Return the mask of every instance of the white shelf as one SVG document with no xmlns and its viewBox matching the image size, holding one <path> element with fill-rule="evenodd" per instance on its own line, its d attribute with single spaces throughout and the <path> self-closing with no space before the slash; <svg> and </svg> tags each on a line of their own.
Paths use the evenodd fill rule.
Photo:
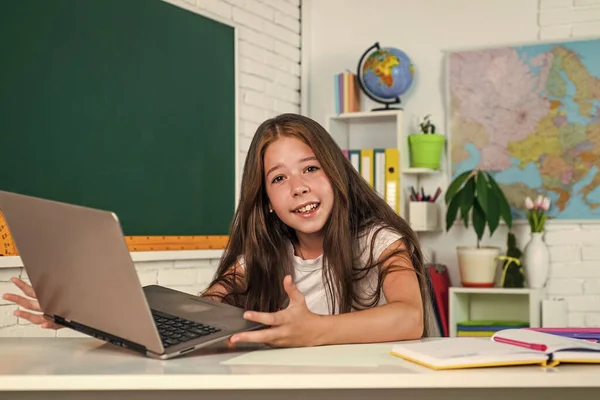
<svg viewBox="0 0 600 400">
<path fill-rule="evenodd" d="M 438 227 L 439 228 L 431 229 L 412 229 L 416 232 L 441 232 L 442 230 L 442 229 Z"/>
<path fill-rule="evenodd" d="M 540 289 L 522 288 L 503 288 L 499 287 L 487 288 L 458 287 L 457 287 L 451 287 L 449 291 L 456 293 L 471 293 L 478 294 L 482 293 L 495 294 L 517 294 L 528 295 L 532 292 L 540 291 Z"/>
<path fill-rule="evenodd" d="M 499 287 L 487 288 L 449 287 L 449 313 L 448 320 L 450 337 L 457 337 L 457 323 L 467 320 L 520 320 L 527 321 L 530 327 L 541 327 L 541 303 L 545 296 L 545 289 L 519 288 L 503 288 Z"/>
<path fill-rule="evenodd" d="M 404 110 L 400 109 L 355 112 L 336 114 L 330 114 L 326 116 L 326 129 L 342 149 L 379 148 L 398 148 L 400 155 L 400 161 L 399 170 L 400 174 L 399 181 L 400 196 L 399 203 L 399 214 L 409 222 L 409 197 L 406 189 L 412 186 L 419 188 L 422 179 L 426 179 L 442 173 L 442 171 L 426 168 L 410 168 L 408 162 L 409 158 L 408 141 L 405 133 Z M 416 232 L 431 233 L 443 231 L 442 220 L 443 213 L 439 213 L 438 227 L 434 229 L 415 229 Z"/>
<path fill-rule="evenodd" d="M 334 114 L 328 117 L 330 118 L 328 119 L 340 121 L 347 120 L 352 120 L 352 122 L 359 122 L 363 121 L 366 122 L 375 120 L 380 119 L 387 119 L 392 120 L 396 118 L 404 110 L 387 110 L 385 111 L 375 111 L 355 112 L 338 114 Z"/>
<path fill-rule="evenodd" d="M 428 175 L 437 174 L 441 172 L 440 170 L 437 170 L 425 168 L 407 168 L 401 171 L 402 174 L 421 175 Z"/>
</svg>

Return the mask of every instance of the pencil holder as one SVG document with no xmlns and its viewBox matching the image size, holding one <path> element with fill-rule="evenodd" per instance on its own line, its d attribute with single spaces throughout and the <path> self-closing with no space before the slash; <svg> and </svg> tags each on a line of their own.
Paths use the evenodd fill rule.
<svg viewBox="0 0 600 400">
<path fill-rule="evenodd" d="M 428 201 L 411 201 L 409 204 L 409 221 L 413 230 L 435 230 L 438 226 L 438 208 L 436 203 Z"/>
</svg>

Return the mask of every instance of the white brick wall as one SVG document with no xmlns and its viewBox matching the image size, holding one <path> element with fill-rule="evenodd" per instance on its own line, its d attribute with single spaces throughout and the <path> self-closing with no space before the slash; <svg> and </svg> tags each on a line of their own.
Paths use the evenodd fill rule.
<svg viewBox="0 0 600 400">
<path fill-rule="evenodd" d="M 600 224 L 591 224 L 555 225 L 549 224 L 545 240 L 550 249 L 551 266 L 547 290 L 549 297 L 561 297 L 568 301 L 569 325 L 578 326 L 600 327 Z M 563 39 L 575 40 L 579 38 L 600 36 L 600 0 L 540 0 L 538 15 L 539 39 L 545 41 L 559 41 Z"/>
<path fill-rule="evenodd" d="M 300 112 L 300 0 L 164 0 L 172 4 L 226 21 L 233 22 L 238 29 L 239 47 L 239 85 L 238 89 L 240 124 L 239 130 L 240 158 L 240 169 L 243 164 L 251 140 L 258 125 L 266 119 L 283 112 Z M 136 266 L 142 285 L 156 283 L 179 290 L 195 294 L 204 289 L 212 277 L 219 260 L 140 262 Z M 55 336 L 56 332 L 41 329 L 13 316 L 16 307 L 0 298 L 0 336 Z M 15 292 L 17 288 L 8 280 L 13 276 L 22 276 L 23 270 L 19 268 L 0 268 L 0 293 Z M 71 336 L 80 334 L 66 329 L 58 330 L 58 336 Z"/>
<path fill-rule="evenodd" d="M 546 290 L 548 297 L 564 298 L 568 304 L 568 322 L 570 326 L 577 326 L 600 327 L 600 245 L 600 224 L 553 224 L 548 224 L 545 238 L 550 250 L 550 274 Z"/>
<path fill-rule="evenodd" d="M 561 39 L 594 36 L 600 36 L 600 0 L 540 0 L 539 4 L 538 23 L 540 27 L 539 37 L 543 40 Z"/>
</svg>

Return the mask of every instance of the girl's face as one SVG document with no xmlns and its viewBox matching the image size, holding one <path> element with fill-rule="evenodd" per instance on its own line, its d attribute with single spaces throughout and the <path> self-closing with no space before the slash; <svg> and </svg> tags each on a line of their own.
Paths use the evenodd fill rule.
<svg viewBox="0 0 600 400">
<path fill-rule="evenodd" d="M 291 137 L 281 137 L 271 144 L 265 151 L 264 160 L 266 190 L 272 210 L 285 224 L 296 230 L 297 233 L 311 234 L 320 232 L 323 228 L 328 219 L 332 209 L 334 196 L 331 184 L 316 158 L 311 148 L 299 139 Z"/>
</svg>

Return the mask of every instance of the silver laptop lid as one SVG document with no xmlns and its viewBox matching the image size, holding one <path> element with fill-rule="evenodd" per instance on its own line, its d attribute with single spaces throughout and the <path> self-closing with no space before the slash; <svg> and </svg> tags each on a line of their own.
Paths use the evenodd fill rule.
<svg viewBox="0 0 600 400">
<path fill-rule="evenodd" d="M 48 316 L 55 316 L 84 325 L 143 346 L 156 353 L 163 353 L 163 348 L 142 288 L 131 258 L 120 226 L 114 214 L 110 212 L 27 196 L 0 190 L 0 207 L 43 311 Z"/>
</svg>

